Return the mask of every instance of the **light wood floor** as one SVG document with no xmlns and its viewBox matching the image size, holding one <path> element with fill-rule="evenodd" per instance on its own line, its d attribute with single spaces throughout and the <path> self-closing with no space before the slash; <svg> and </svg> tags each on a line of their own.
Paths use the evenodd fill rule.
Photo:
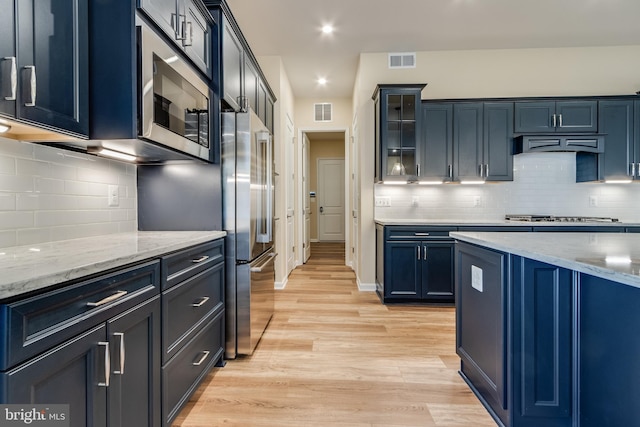
<svg viewBox="0 0 640 427">
<path fill-rule="evenodd" d="M 455 353 L 454 308 L 397 306 L 383 306 L 374 292 L 358 292 L 353 271 L 344 266 L 344 244 L 323 243 L 312 245 L 312 256 L 307 264 L 293 271 L 285 290 L 277 291 L 275 314 L 253 355 L 228 361 L 226 367 L 214 369 L 176 421 L 175 427 L 244 426 L 306 426 L 310 427 L 433 426 L 496 427 L 495 423 L 458 374 L 459 360 Z"/>
</svg>

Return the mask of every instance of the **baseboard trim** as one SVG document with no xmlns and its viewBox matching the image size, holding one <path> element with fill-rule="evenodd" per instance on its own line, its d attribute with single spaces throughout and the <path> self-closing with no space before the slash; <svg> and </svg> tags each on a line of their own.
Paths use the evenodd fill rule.
<svg viewBox="0 0 640 427">
<path fill-rule="evenodd" d="M 282 290 L 285 289 L 286 285 L 288 282 L 288 277 L 282 282 L 275 282 L 274 285 L 274 289 L 278 290 Z"/>
<path fill-rule="evenodd" d="M 364 292 L 375 292 L 376 290 L 376 284 L 374 283 L 362 283 L 358 277 L 356 278 L 358 290 Z"/>
</svg>

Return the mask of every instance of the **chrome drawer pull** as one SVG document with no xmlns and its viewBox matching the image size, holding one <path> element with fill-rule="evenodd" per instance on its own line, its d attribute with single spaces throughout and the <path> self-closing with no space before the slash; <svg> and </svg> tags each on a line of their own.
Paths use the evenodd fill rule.
<svg viewBox="0 0 640 427">
<path fill-rule="evenodd" d="M 202 356 L 197 362 L 193 362 L 192 365 L 195 366 L 200 366 L 208 357 L 210 353 L 210 351 L 204 351 L 202 352 Z"/>
<path fill-rule="evenodd" d="M 36 70 L 35 65 L 24 66 L 24 71 L 29 73 L 28 79 L 27 77 L 24 82 L 24 86 L 25 90 L 29 89 L 28 95 L 24 95 L 29 101 L 24 103 L 24 106 L 31 107 L 35 106 L 36 104 L 37 83 L 36 76 Z"/>
<path fill-rule="evenodd" d="M 110 379 L 110 362 L 109 343 L 107 342 L 98 342 L 99 347 L 100 346 L 104 346 L 105 351 L 104 355 L 105 359 L 104 371 L 105 377 L 105 381 L 103 382 L 98 382 L 97 386 L 104 387 L 109 387 Z"/>
<path fill-rule="evenodd" d="M 3 99 L 10 101 L 16 100 L 17 84 L 17 78 L 16 57 L 4 57 L 1 61 L 7 61 L 9 66 L 8 72 L 4 67 L 2 71 L 2 76 L 5 83 L 3 83 Z M 9 75 L 7 77 L 5 73 Z"/>
<path fill-rule="evenodd" d="M 416 232 L 415 234 L 414 232 L 414 236 L 428 236 L 431 234 L 429 233 Z"/>
<path fill-rule="evenodd" d="M 118 371 L 114 371 L 114 374 L 124 375 L 125 359 L 126 353 L 125 355 L 125 350 L 124 333 L 118 332 L 113 334 L 114 336 L 118 336 L 120 341 L 119 343 L 120 347 L 120 370 Z"/>
<path fill-rule="evenodd" d="M 200 301 L 198 303 L 194 303 L 190 305 L 193 307 L 200 307 L 206 303 L 210 298 L 211 297 L 206 296 L 204 297 L 202 297 Z"/>
<path fill-rule="evenodd" d="M 88 308 L 89 307 L 96 307 L 101 306 L 108 303 L 116 300 L 122 297 L 128 293 L 128 291 L 118 291 L 112 295 L 101 300 L 96 302 L 91 302 L 87 303 Z"/>
<path fill-rule="evenodd" d="M 209 256 L 205 255 L 199 258 L 195 259 L 194 259 L 190 262 L 194 263 L 200 263 L 210 258 Z"/>
</svg>

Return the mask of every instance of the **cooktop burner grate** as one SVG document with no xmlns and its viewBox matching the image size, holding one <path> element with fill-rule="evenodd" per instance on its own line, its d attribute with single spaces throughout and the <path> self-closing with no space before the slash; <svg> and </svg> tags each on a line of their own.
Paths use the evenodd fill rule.
<svg viewBox="0 0 640 427">
<path fill-rule="evenodd" d="M 563 216 L 543 215 L 509 214 L 505 215 L 505 219 L 509 221 L 538 222 L 618 222 L 618 219 L 614 218 L 606 217 L 573 216 Z"/>
</svg>

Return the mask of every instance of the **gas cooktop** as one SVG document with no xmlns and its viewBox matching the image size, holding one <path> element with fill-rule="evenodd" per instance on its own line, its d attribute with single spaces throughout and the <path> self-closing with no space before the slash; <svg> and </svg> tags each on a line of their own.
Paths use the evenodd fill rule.
<svg viewBox="0 0 640 427">
<path fill-rule="evenodd" d="M 522 214 L 520 215 L 510 214 L 505 215 L 505 219 L 511 221 L 538 222 L 618 222 L 618 219 L 615 218 L 605 217 L 571 216 L 536 215 L 530 215 Z"/>
</svg>

